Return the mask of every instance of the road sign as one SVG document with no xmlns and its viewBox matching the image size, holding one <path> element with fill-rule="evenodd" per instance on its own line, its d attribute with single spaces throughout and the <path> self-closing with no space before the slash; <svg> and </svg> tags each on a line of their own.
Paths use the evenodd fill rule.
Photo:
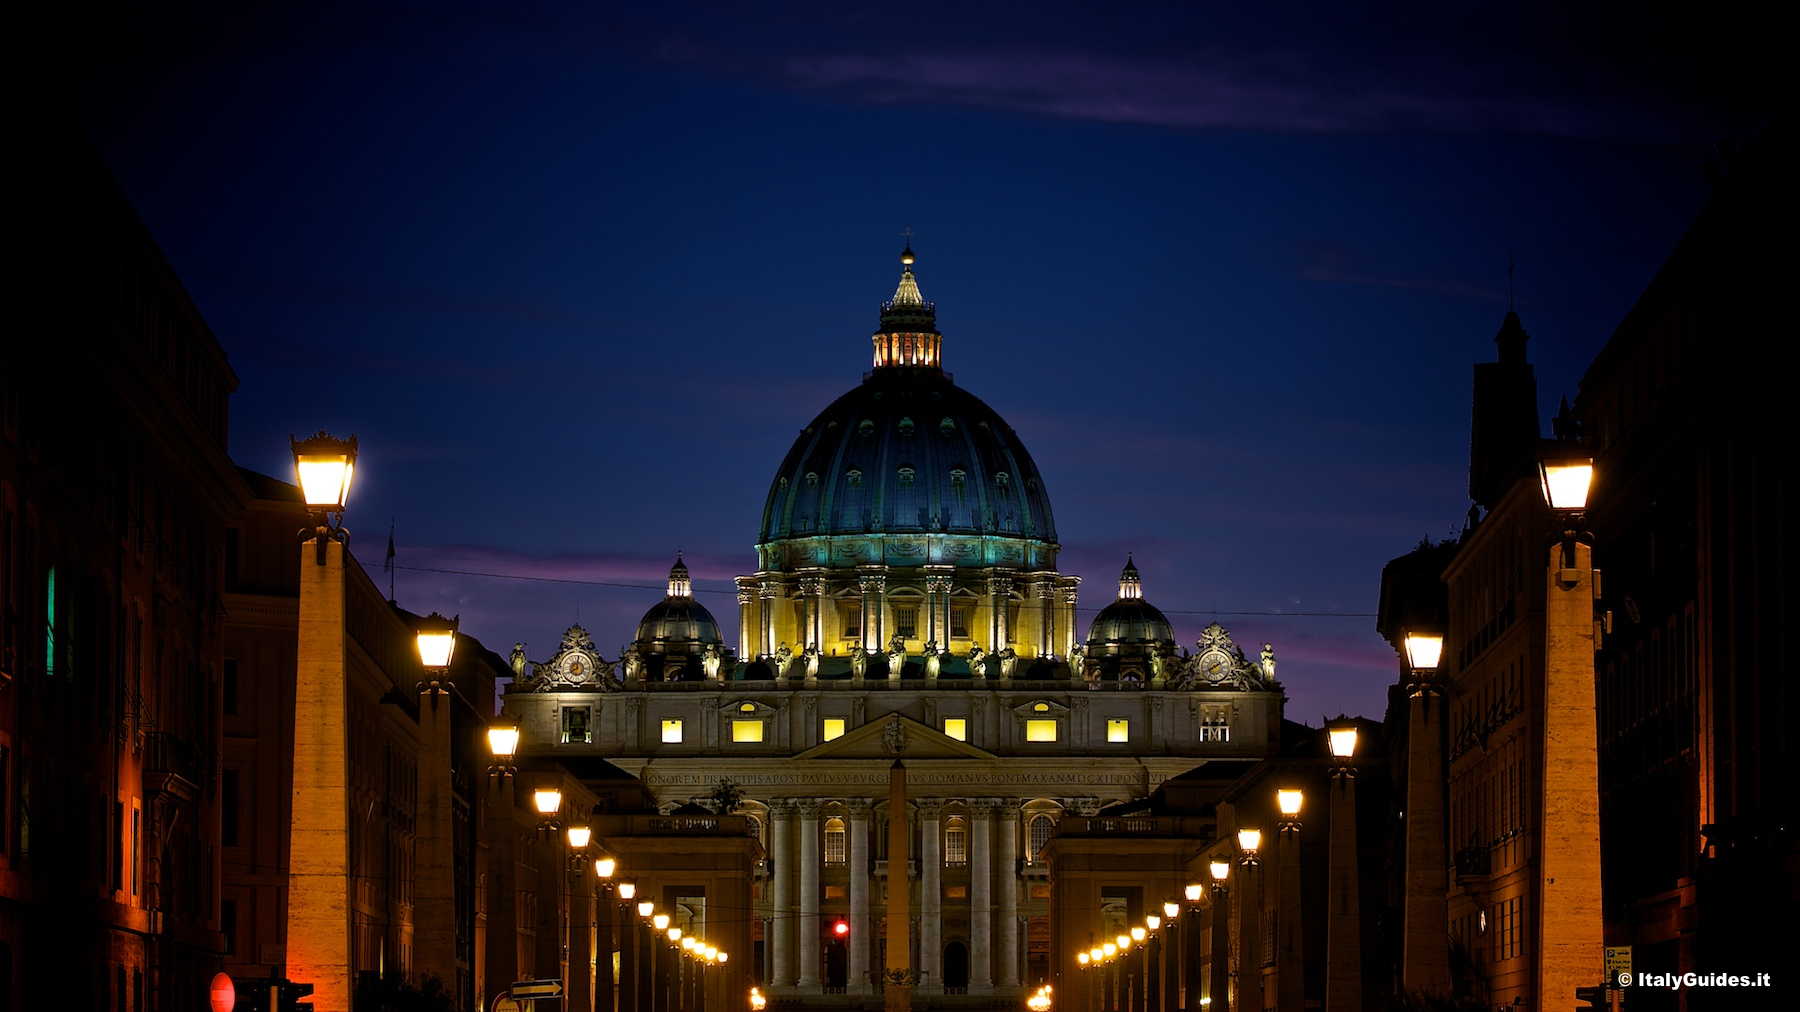
<svg viewBox="0 0 1800 1012">
<path fill-rule="evenodd" d="M 562 982 L 556 978 L 515 982 L 508 993 L 515 999 L 553 998 L 562 997 Z"/>
<path fill-rule="evenodd" d="M 505 993 L 497 997 L 491 1008 L 491 1012 L 525 1012 L 525 1006 Z"/>
<path fill-rule="evenodd" d="M 1629 986 L 1632 980 L 1633 964 L 1631 946 L 1607 946 L 1604 950 L 1605 977 L 1609 985 L 1615 987 Z"/>
</svg>

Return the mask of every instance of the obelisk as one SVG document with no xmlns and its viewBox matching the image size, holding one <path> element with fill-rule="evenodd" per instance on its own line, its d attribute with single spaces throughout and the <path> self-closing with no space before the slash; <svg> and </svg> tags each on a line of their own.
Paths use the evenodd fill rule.
<svg viewBox="0 0 1800 1012">
<path fill-rule="evenodd" d="M 885 1012 L 910 1012 L 913 981 L 910 955 L 909 864 L 910 832 L 907 805 L 906 773 L 902 762 L 896 758 L 891 767 L 888 803 L 889 832 L 887 869 L 885 982 L 883 991 Z"/>
</svg>

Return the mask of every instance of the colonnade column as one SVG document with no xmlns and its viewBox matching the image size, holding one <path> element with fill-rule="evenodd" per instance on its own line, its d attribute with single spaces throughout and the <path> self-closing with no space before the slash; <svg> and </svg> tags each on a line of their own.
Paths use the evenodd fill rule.
<svg viewBox="0 0 1800 1012">
<path fill-rule="evenodd" d="M 998 934 L 996 983 L 1002 988 L 1019 986 L 1017 842 L 1020 803 L 1018 798 L 1005 798 L 1000 801 L 995 828 L 997 849 Z"/>
<path fill-rule="evenodd" d="M 593 982 L 596 958 L 594 938 L 591 930 L 594 886 L 589 880 L 591 861 L 571 857 L 571 870 L 569 874 L 569 947 L 565 1007 L 572 1012 L 593 1012 Z"/>
<path fill-rule="evenodd" d="M 780 598 L 780 584 L 774 581 L 766 581 L 759 586 L 759 593 L 761 609 L 760 620 L 761 632 L 758 656 L 768 656 L 775 652 L 775 620 L 776 606 L 774 602 Z"/>
<path fill-rule="evenodd" d="M 859 587 L 862 598 L 862 645 L 865 651 L 872 653 L 881 652 L 885 646 L 883 641 L 884 627 L 883 619 L 886 579 L 884 575 L 865 573 L 859 576 Z"/>
<path fill-rule="evenodd" d="M 949 620 L 949 604 L 953 581 L 949 574 L 928 574 L 926 580 L 928 596 L 928 618 L 929 638 L 936 643 L 939 650 L 948 650 L 950 645 Z"/>
<path fill-rule="evenodd" d="M 852 799 L 846 803 L 849 811 L 849 898 L 851 913 L 851 929 L 848 940 L 848 989 L 850 994 L 866 994 L 869 988 L 868 956 L 872 934 L 869 893 L 869 828 L 871 804 L 867 799 Z"/>
<path fill-rule="evenodd" d="M 929 993 L 942 993 L 943 983 L 941 931 L 942 865 L 940 820 L 941 801 L 923 798 L 917 804 L 920 820 L 920 866 L 921 895 L 919 932 L 921 987 Z M 902 868 L 897 871 L 889 864 L 889 889 L 895 881 L 906 883 L 906 871 Z"/>
<path fill-rule="evenodd" d="M 826 582 L 822 576 L 810 574 L 801 578 L 800 591 L 806 606 L 807 618 L 803 646 L 816 648 L 823 652 L 824 646 L 824 617 Z"/>
<path fill-rule="evenodd" d="M 991 799 L 978 799 L 971 806 L 971 840 L 969 868 L 970 884 L 971 959 L 969 988 L 971 994 L 991 993 L 993 986 L 993 946 L 992 923 L 994 913 L 991 886 L 993 874 L 992 833 L 993 817 L 997 804 Z"/>
<path fill-rule="evenodd" d="M 991 622 L 992 650 L 997 652 L 1011 643 L 1011 631 L 1008 627 L 1011 593 L 1013 582 L 1008 575 L 994 575 L 989 578 L 988 584 Z"/>
<path fill-rule="evenodd" d="M 747 660 L 755 658 L 759 652 L 756 648 L 758 631 L 761 626 L 761 618 L 751 606 L 757 599 L 754 578 L 740 577 L 736 579 L 737 593 L 737 602 L 740 610 L 738 654 L 740 658 Z"/>
<path fill-rule="evenodd" d="M 1057 651 L 1055 635 L 1055 609 L 1057 596 L 1057 589 L 1053 577 L 1040 579 L 1034 586 L 1034 594 L 1041 603 L 1041 614 L 1038 651 L 1040 656 L 1047 657 L 1054 655 Z"/>
<path fill-rule="evenodd" d="M 807 800 L 798 802 L 800 843 L 799 866 L 799 914 L 795 942 L 799 957 L 799 974 L 796 986 L 804 991 L 820 988 L 819 875 L 820 867 L 819 802 Z"/>
<path fill-rule="evenodd" d="M 1076 627 L 1074 620 L 1075 609 L 1078 602 L 1078 587 L 1071 585 L 1062 589 L 1062 602 L 1066 609 L 1066 614 L 1064 624 L 1064 644 L 1062 652 L 1067 657 L 1073 650 L 1075 645 Z"/>
<path fill-rule="evenodd" d="M 794 923 L 795 849 L 793 845 L 793 803 L 785 799 L 769 801 L 771 844 L 771 854 L 774 864 L 774 880 L 770 944 L 773 954 L 771 987 L 791 987 L 795 980 L 795 965 L 792 939 Z"/>
</svg>

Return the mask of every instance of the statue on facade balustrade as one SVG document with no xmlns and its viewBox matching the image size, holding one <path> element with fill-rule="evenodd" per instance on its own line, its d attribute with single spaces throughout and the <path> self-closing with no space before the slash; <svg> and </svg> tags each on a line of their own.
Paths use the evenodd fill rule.
<svg viewBox="0 0 1800 1012">
<path fill-rule="evenodd" d="M 904 637 L 896 634 L 891 640 L 886 653 L 889 667 L 889 679 L 900 679 L 906 658 L 905 642 Z"/>
<path fill-rule="evenodd" d="M 981 679 L 987 677 L 986 666 L 986 660 L 989 654 L 977 643 L 972 643 L 967 658 L 971 678 Z"/>
<path fill-rule="evenodd" d="M 947 652 L 940 653 L 937 641 L 933 639 L 928 639 L 923 643 L 924 671 L 926 679 L 934 679 L 938 677 L 941 669 L 942 658 Z"/>
<path fill-rule="evenodd" d="M 809 644 L 803 651 L 801 655 L 802 668 L 805 678 L 812 680 L 817 678 L 821 659 L 821 652 L 816 644 Z"/>
<path fill-rule="evenodd" d="M 849 653 L 853 678 L 860 679 L 865 678 L 868 664 L 868 652 L 858 643 L 851 647 Z"/>
<path fill-rule="evenodd" d="M 784 642 L 776 650 L 771 661 L 776 678 L 782 678 L 787 677 L 794 655 L 792 648 Z"/>
<path fill-rule="evenodd" d="M 1017 652 L 1009 644 L 993 654 L 1000 666 L 1000 678 L 1005 679 L 1013 678 L 1018 658 Z"/>
<path fill-rule="evenodd" d="M 716 643 L 708 643 L 703 651 L 702 658 L 703 670 L 707 680 L 719 680 L 722 676 L 721 672 L 725 665 L 725 652 L 721 645 Z"/>
</svg>

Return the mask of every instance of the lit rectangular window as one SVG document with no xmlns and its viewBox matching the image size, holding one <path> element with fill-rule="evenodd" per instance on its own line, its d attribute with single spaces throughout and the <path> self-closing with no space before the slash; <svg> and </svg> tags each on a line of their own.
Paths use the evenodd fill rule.
<svg viewBox="0 0 1800 1012">
<path fill-rule="evenodd" d="M 974 620 L 975 602 L 966 600 L 952 600 L 950 608 L 950 633 L 952 638 L 969 638 Z"/>
<path fill-rule="evenodd" d="M 56 674 L 56 640 L 57 624 L 56 603 L 57 592 L 55 567 L 50 567 L 47 572 L 45 594 L 45 633 L 44 637 L 45 657 L 45 675 L 52 675 Z"/>
<path fill-rule="evenodd" d="M 661 742 L 666 743 L 681 743 L 683 739 L 683 721 L 679 719 L 662 719 L 661 724 Z"/>
<path fill-rule="evenodd" d="M 1057 720 L 1053 719 L 1028 719 L 1026 723 L 1026 741 L 1031 742 L 1057 742 L 1058 734 Z"/>
<path fill-rule="evenodd" d="M 842 602 L 839 606 L 839 612 L 842 619 L 842 638 L 846 640 L 855 640 L 861 636 L 861 609 L 860 604 L 853 602 Z"/>
<path fill-rule="evenodd" d="M 751 720 L 731 720 L 731 741 L 738 743 L 749 743 L 762 742 L 764 737 L 764 721 L 757 719 Z"/>
<path fill-rule="evenodd" d="M 895 634 L 905 639 L 912 639 L 917 638 L 917 628 L 919 609 L 915 607 L 895 607 L 893 611 L 894 619 L 894 630 Z"/>
<path fill-rule="evenodd" d="M 944 718 L 943 723 L 943 731 L 946 736 L 961 741 L 967 741 L 967 722 L 965 718 Z"/>
<path fill-rule="evenodd" d="M 821 739 L 825 741 L 831 741 L 843 736 L 846 730 L 846 718 L 824 718 L 822 722 Z"/>
<path fill-rule="evenodd" d="M 1123 718 L 1109 718 L 1107 722 L 1107 741 L 1113 743 L 1130 742 L 1130 720 Z"/>
</svg>

